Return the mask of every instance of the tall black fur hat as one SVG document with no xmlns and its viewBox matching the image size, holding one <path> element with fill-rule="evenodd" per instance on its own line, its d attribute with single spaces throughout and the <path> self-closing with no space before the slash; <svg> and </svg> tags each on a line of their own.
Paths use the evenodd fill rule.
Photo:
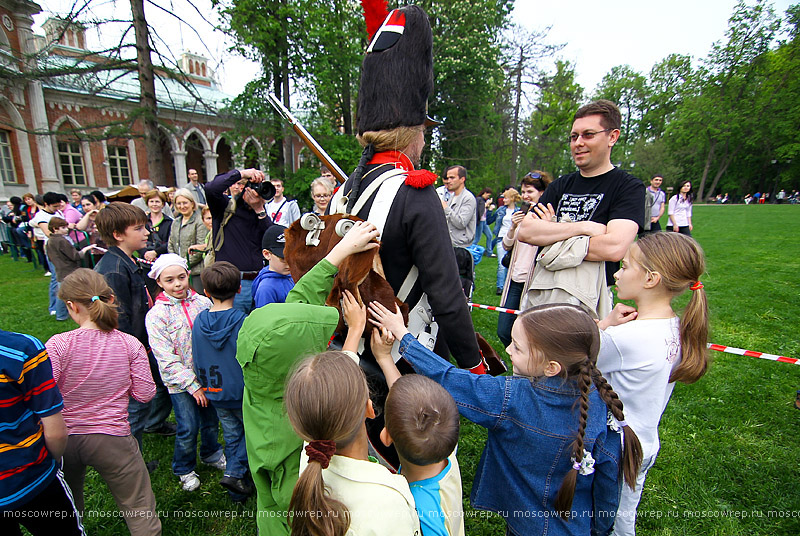
<svg viewBox="0 0 800 536">
<path fill-rule="evenodd" d="M 433 91 L 433 80 L 432 33 L 428 17 L 423 9 L 415 5 L 409 5 L 393 10 L 373 34 L 372 29 L 375 25 L 374 16 L 371 24 L 368 4 L 380 3 L 385 6 L 385 2 L 371 2 L 364 0 L 370 43 L 362 65 L 360 90 L 358 94 L 356 124 L 359 135 L 369 131 L 389 130 L 401 126 L 411 126 L 431 124 L 427 117 L 427 102 Z"/>
</svg>

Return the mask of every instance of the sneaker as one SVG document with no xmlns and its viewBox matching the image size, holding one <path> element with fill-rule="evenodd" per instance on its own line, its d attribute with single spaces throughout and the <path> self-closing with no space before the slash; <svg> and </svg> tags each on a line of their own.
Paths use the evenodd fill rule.
<svg viewBox="0 0 800 536">
<path fill-rule="evenodd" d="M 226 465 L 227 465 L 225 456 L 223 453 L 220 458 L 215 462 L 202 462 L 210 466 L 223 471 L 226 469 Z"/>
<path fill-rule="evenodd" d="M 191 492 L 199 488 L 200 484 L 200 480 L 196 472 L 192 471 L 191 473 L 184 475 L 179 476 L 183 490 Z"/>
<path fill-rule="evenodd" d="M 51 316 L 55 316 L 57 314 L 56 311 L 49 311 L 49 313 Z"/>
<path fill-rule="evenodd" d="M 226 475 L 220 479 L 219 484 L 228 490 L 241 495 L 251 495 L 254 491 L 252 486 L 244 479 L 237 478 Z"/>
<path fill-rule="evenodd" d="M 163 421 L 159 426 L 152 428 L 147 428 L 143 431 L 146 433 L 155 434 L 163 436 L 176 436 L 176 424 L 168 421 Z"/>
<path fill-rule="evenodd" d="M 44 275 L 45 277 L 49 277 L 52 276 L 52 273 L 49 271 L 45 272 Z"/>
</svg>

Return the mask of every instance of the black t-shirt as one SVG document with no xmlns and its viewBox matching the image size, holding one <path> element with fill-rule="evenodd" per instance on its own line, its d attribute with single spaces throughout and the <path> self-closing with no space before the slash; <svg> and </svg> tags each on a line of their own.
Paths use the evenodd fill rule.
<svg viewBox="0 0 800 536">
<path fill-rule="evenodd" d="M 560 177 L 548 186 L 538 202 L 545 204 L 551 203 L 555 210 L 560 222 L 564 215 L 569 215 L 572 221 L 592 221 L 603 224 L 616 219 L 626 219 L 636 222 L 641 232 L 644 221 L 645 188 L 642 181 L 615 167 L 607 173 L 592 177 L 583 177 L 578 171 Z M 619 263 L 606 261 L 607 282 L 610 286 L 614 282 L 613 275 L 619 268 Z"/>
</svg>

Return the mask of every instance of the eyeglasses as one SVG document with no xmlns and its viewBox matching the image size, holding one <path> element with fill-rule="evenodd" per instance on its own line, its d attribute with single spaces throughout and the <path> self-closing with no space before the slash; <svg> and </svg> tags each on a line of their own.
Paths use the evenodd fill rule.
<svg viewBox="0 0 800 536">
<path fill-rule="evenodd" d="M 332 197 L 332 194 L 316 194 L 312 196 L 312 197 L 316 199 L 326 199 Z"/>
<path fill-rule="evenodd" d="M 599 131 L 588 131 L 581 133 L 571 133 L 569 137 L 570 142 L 576 142 L 581 136 L 585 140 L 590 140 L 594 138 L 598 134 L 615 130 L 617 130 L 613 128 L 610 128 Z"/>
<path fill-rule="evenodd" d="M 525 178 L 537 179 L 541 179 L 542 177 L 542 175 L 540 173 L 536 172 L 531 172 L 527 174 L 526 173 Z"/>
</svg>

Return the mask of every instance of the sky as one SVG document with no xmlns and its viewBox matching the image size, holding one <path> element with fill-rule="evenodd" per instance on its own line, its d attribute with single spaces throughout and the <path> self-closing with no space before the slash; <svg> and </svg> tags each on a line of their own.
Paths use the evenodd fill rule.
<svg viewBox="0 0 800 536">
<path fill-rule="evenodd" d="M 550 25 L 549 42 L 567 45 L 558 53 L 557 58 L 570 61 L 575 67 L 578 81 L 590 94 L 612 67 L 626 64 L 645 75 L 656 62 L 673 53 L 687 54 L 697 60 L 706 56 L 714 42 L 724 39 L 728 21 L 736 0 L 672 0 L 668 2 L 653 2 L 645 0 L 574 0 L 558 2 L 551 0 L 517 0 L 512 20 L 529 29 L 538 31 Z M 206 56 L 223 90 L 230 95 L 238 94 L 247 82 L 259 76 L 259 65 L 228 51 L 232 40 L 213 27 L 220 21 L 209 0 L 154 0 L 162 6 L 171 6 L 186 23 L 181 22 L 150 4 L 144 6 L 148 21 L 176 58 L 186 50 Z M 97 18 L 130 17 L 130 3 L 124 0 L 90 0 L 91 10 L 86 14 Z M 74 0 L 40 0 L 40 5 L 53 12 L 67 14 Z M 775 11 L 781 16 L 793 1 L 789 0 L 773 0 Z M 96 30 L 86 33 L 90 47 L 98 47 L 101 39 Z M 101 38 L 105 43 L 119 35 L 119 30 L 106 27 Z M 34 15 L 34 32 L 45 21 L 48 14 Z M 553 64 L 549 60 L 542 68 L 547 69 Z"/>
<path fill-rule="evenodd" d="M 714 42 L 724 40 L 729 18 L 737 2 L 733 0 L 677 0 L 655 2 L 646 0 L 572 0 L 561 2 L 549 0 L 517 0 L 513 18 L 515 22 L 531 30 L 540 30 L 550 25 L 549 41 L 554 44 L 567 44 L 557 57 L 575 64 L 577 81 L 590 93 L 614 66 L 626 64 L 646 75 L 655 63 L 673 53 L 693 56 L 696 61 L 707 56 Z M 792 2 L 788 0 L 772 0 L 776 14 L 782 16 Z"/>
</svg>

